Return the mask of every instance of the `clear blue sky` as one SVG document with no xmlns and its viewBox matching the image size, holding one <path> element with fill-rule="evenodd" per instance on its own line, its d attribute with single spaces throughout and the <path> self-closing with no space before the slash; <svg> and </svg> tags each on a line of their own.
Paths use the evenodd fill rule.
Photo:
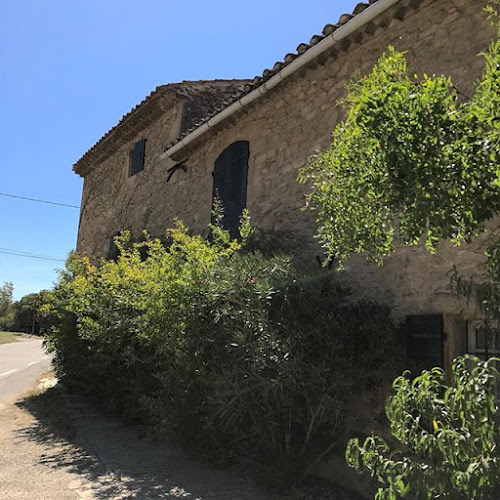
<svg viewBox="0 0 500 500">
<path fill-rule="evenodd" d="M 80 201 L 82 180 L 71 171 L 72 164 L 126 113 L 158 85 L 182 80 L 253 77 L 320 31 L 326 23 L 335 23 L 341 13 L 353 11 L 355 0 L 303 0 L 238 2 L 227 0 L 173 2 L 160 0 L 1 0 L 0 39 L 0 94 L 1 192 L 77 205 Z M 78 210 L 0 197 L 0 282 L 13 281 L 16 299 L 28 293 L 51 287 L 57 276 L 54 270 L 65 263 L 2 254 L 7 249 L 64 260 L 76 242 Z"/>
</svg>

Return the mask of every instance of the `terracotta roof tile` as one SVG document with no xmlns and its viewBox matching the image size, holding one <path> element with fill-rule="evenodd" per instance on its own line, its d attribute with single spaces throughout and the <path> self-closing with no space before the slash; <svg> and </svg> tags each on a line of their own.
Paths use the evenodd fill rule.
<svg viewBox="0 0 500 500">
<path fill-rule="evenodd" d="M 310 41 L 310 45 L 315 45 L 325 38 L 325 37 L 326 36 L 317 34 L 313 36 Z"/>
<path fill-rule="evenodd" d="M 245 85 L 244 94 L 250 93 L 268 80 L 297 58 L 308 51 L 312 47 L 344 25 L 352 19 L 363 12 L 370 6 L 378 2 L 380 0 L 369 0 L 369 2 L 361 2 L 357 4 L 351 14 L 342 14 L 336 24 L 327 24 L 323 29 L 321 34 L 317 34 L 312 37 L 310 43 L 301 43 L 297 48 L 295 53 L 290 53 L 285 56 L 283 61 L 275 63 L 272 69 L 265 69 L 261 75 L 258 75 L 252 80 L 250 85 Z M 182 140 L 185 137 L 194 131 L 199 127 L 195 126 L 182 134 L 174 141 L 167 146 L 166 150 Z M 228 100 L 227 107 L 242 97 L 234 95 Z M 205 117 L 205 121 L 208 121 L 215 116 L 218 112 L 212 112 Z"/>
<path fill-rule="evenodd" d="M 189 101 L 179 137 L 167 146 L 168 149 L 208 121 L 222 110 L 257 88 L 315 45 L 365 10 L 371 5 L 376 3 L 380 0 L 369 0 L 369 3 L 363 2 L 358 3 L 351 14 L 342 14 L 336 24 L 326 24 L 321 33 L 313 35 L 309 43 L 300 43 L 295 53 L 287 53 L 283 60 L 275 63 L 271 69 L 267 68 L 263 71 L 262 75 L 258 75 L 251 80 L 219 80 L 192 82 L 164 85 L 156 88 L 148 97 L 121 119 L 119 123 L 114 127 L 74 165 L 73 169 L 79 173 L 92 161 L 100 159 L 96 152 L 105 142 L 110 141 L 117 130 L 137 112 L 145 107 L 160 94 L 173 91 L 177 97 Z"/>
<path fill-rule="evenodd" d="M 184 111 L 181 126 L 181 134 L 203 123 L 202 119 L 208 115 L 215 114 L 222 109 L 223 102 L 227 102 L 229 97 L 234 95 L 237 90 L 246 84 L 250 83 L 250 80 L 241 79 L 235 80 L 221 80 L 182 81 L 182 82 L 159 86 L 129 112 L 74 164 L 73 170 L 81 175 L 110 156 L 121 144 L 135 136 L 139 129 L 147 126 L 164 113 L 164 110 L 159 102 L 161 97 L 169 95 L 176 99 L 185 102 Z"/>
<path fill-rule="evenodd" d="M 353 15 L 357 15 L 359 14 L 368 8 L 370 4 L 362 2 L 360 4 L 359 2 L 353 11 Z"/>
</svg>

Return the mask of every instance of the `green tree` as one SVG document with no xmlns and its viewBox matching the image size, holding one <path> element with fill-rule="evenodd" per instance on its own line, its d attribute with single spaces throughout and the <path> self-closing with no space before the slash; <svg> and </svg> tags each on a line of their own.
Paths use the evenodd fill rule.
<svg viewBox="0 0 500 500">
<path fill-rule="evenodd" d="M 453 366 L 453 382 L 450 386 L 446 385 L 444 371 L 437 368 L 424 372 L 412 381 L 408 372 L 394 381 L 395 394 L 387 403 L 386 412 L 390 422 L 392 433 L 399 443 L 399 450 L 393 451 L 381 437 L 368 437 L 362 446 L 358 439 L 351 440 L 346 451 L 346 458 L 349 465 L 361 472 L 366 470 L 383 485 L 376 495 L 376 500 L 394 500 L 407 497 L 418 500 L 437 498 L 487 500 L 500 497 L 500 429 L 498 423 L 498 407 L 495 403 L 495 386 L 499 375 L 495 365 L 498 360 L 481 361 L 473 356 L 456 359 Z"/>
<path fill-rule="evenodd" d="M 12 282 L 5 282 L 0 288 L 0 319 L 7 316 L 11 310 L 13 302 L 13 290 L 14 288 Z"/>
<path fill-rule="evenodd" d="M 484 229 L 484 223 L 500 211 L 499 165 L 500 121 L 500 42 L 497 36 L 484 55 L 485 69 L 471 100 L 465 100 L 447 76 L 417 76 L 409 72 L 405 56 L 391 48 L 367 76 L 357 78 L 347 85 L 347 96 L 342 102 L 347 112 L 347 119 L 335 128 L 330 149 L 319 155 L 300 171 L 299 181 L 311 183 L 312 190 L 308 198 L 308 206 L 316 211 L 319 224 L 318 236 L 329 253 L 342 263 L 353 253 L 363 253 L 380 264 L 386 255 L 394 251 L 396 241 L 414 245 L 424 242 L 429 250 L 433 252 L 439 239 L 446 238 L 457 244 L 468 241 Z M 488 8 L 500 33 L 500 26 L 496 11 L 500 1 L 492 0 Z"/>
<path fill-rule="evenodd" d="M 46 302 L 46 296 L 49 292 L 47 290 L 43 290 L 36 293 L 31 293 L 24 296 L 18 301 L 13 304 L 13 326 L 16 331 L 38 334 L 43 327 L 45 326 L 44 317 L 40 310 L 41 305 Z"/>
</svg>

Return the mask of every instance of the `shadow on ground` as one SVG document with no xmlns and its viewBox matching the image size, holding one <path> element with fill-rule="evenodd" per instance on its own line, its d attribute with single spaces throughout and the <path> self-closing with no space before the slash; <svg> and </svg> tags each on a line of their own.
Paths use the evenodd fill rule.
<svg viewBox="0 0 500 500">
<path fill-rule="evenodd" d="M 73 488 L 80 497 L 91 499 L 170 499 L 267 500 L 281 498 L 260 491 L 228 472 L 211 469 L 190 459 L 178 449 L 164 444 L 154 445 L 140 438 L 138 429 L 105 416 L 80 401 L 76 397 L 67 395 L 58 385 L 47 390 L 33 393 L 17 403 L 18 407 L 30 413 L 35 419 L 33 425 L 17 430 L 17 438 L 33 440 L 43 445 L 47 450 L 40 459 L 43 465 L 56 469 L 64 468 L 78 477 Z M 349 497 L 335 496 L 340 499 Z"/>
<path fill-rule="evenodd" d="M 59 386 L 56 385 L 45 390 L 37 390 L 15 404 L 20 408 L 27 411 L 35 417 L 37 423 L 31 427 L 21 431 L 25 436 L 42 443 L 52 442 L 67 441 L 74 439 L 77 430 L 73 424 L 71 414 L 63 399 L 62 392 Z"/>
<path fill-rule="evenodd" d="M 63 468 L 84 479 L 76 488 L 90 489 L 94 495 L 88 495 L 89 498 L 102 499 L 117 499 L 122 497 L 119 487 L 111 481 L 110 475 L 105 466 L 88 445 L 82 433 L 77 431 L 77 425 L 78 417 L 71 411 L 66 402 L 62 389 L 57 385 L 44 391 L 36 391 L 16 403 L 17 406 L 31 414 L 35 420 L 30 426 L 17 430 L 18 439 L 27 439 L 38 442 L 46 448 L 46 452 L 40 458 L 40 464 L 56 469 Z M 85 487 L 88 482 L 88 488 Z"/>
</svg>

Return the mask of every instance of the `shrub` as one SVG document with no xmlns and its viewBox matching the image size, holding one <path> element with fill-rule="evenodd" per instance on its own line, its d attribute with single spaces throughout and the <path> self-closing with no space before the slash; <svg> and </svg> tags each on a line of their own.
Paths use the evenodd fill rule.
<svg viewBox="0 0 500 500">
<path fill-rule="evenodd" d="M 484 500 L 498 498 L 500 494 L 500 458 L 498 448 L 500 444 L 500 430 L 498 424 L 498 408 L 495 402 L 495 386 L 499 374 L 495 367 L 497 360 L 481 361 L 477 357 L 469 356 L 455 360 L 453 367 L 453 385 L 446 386 L 444 372 L 437 368 L 424 372 L 412 382 L 408 372 L 394 381 L 396 393 L 388 402 L 386 412 L 391 424 L 392 433 L 401 445 L 399 451 L 392 451 L 387 443 L 380 437 L 368 437 L 361 447 L 358 439 L 351 440 L 346 451 L 346 457 L 349 465 L 360 471 L 366 470 L 382 484 L 376 496 L 377 500 L 394 500 L 407 497 L 417 499 L 443 498 Z"/>
<path fill-rule="evenodd" d="M 280 254 L 264 256 L 261 252 L 244 250 L 244 242 L 249 229 L 242 229 L 243 243 L 231 241 L 225 232 L 213 226 L 211 241 L 190 234 L 180 223 L 169 232 L 169 247 L 149 237 L 140 243 L 129 243 L 127 233 L 116 240 L 121 256 L 115 261 L 102 261 L 95 266 L 85 257 L 72 255 L 44 311 L 53 323 L 48 342 L 55 351 L 55 364 L 58 375 L 70 386 L 89 395 L 128 418 L 136 419 L 197 449 L 224 457 L 257 457 L 270 463 L 302 463 L 322 453 L 343 435 L 347 408 L 352 398 L 379 385 L 393 374 L 397 336 L 387 308 L 372 303 L 350 304 L 348 292 L 336 285 L 332 275 L 320 273 L 307 279 L 300 278 L 290 257 Z"/>
<path fill-rule="evenodd" d="M 1 317 L 0 318 L 0 331 L 6 331 L 8 332 L 15 331 L 14 317 L 14 313 L 12 311 L 5 315 Z"/>
<path fill-rule="evenodd" d="M 299 179 L 311 184 L 308 205 L 315 213 L 319 223 L 318 236 L 329 253 L 342 265 L 352 253 L 361 253 L 381 264 L 386 256 L 394 251 L 398 242 L 415 246 L 424 242 L 429 251 L 434 252 L 440 239 L 447 239 L 458 245 L 468 241 L 485 230 L 485 223 L 500 212 L 499 146 L 500 124 L 498 117 L 500 113 L 500 33 L 499 0 L 489 0 L 488 9 L 498 33 L 483 56 L 485 65 L 482 77 L 476 84 L 473 96 L 466 100 L 448 76 L 415 75 L 410 71 L 404 54 L 390 48 L 367 75 L 357 77 L 347 85 L 345 97 L 342 102 L 347 119 L 335 127 L 329 149 L 311 160 L 300 172 Z"/>
</svg>

